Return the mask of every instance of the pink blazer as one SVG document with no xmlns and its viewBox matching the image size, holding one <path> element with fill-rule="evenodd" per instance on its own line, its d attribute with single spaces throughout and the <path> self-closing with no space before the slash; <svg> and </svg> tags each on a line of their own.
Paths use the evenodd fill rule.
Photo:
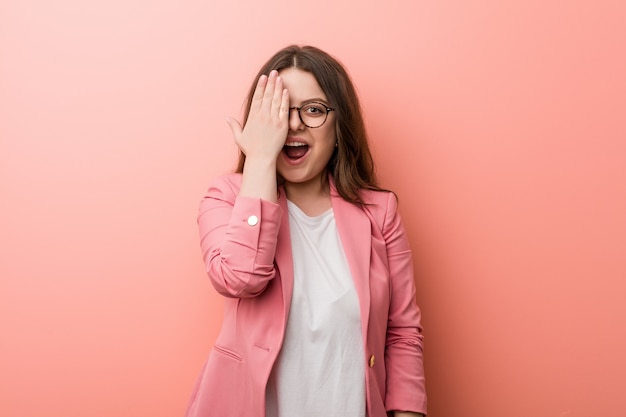
<svg viewBox="0 0 626 417">
<path fill-rule="evenodd" d="M 281 189 L 278 204 L 256 198 L 238 197 L 242 174 L 230 174 L 216 180 L 201 203 L 198 221 L 203 255 L 208 275 L 217 291 L 226 297 L 223 325 L 214 346 L 193 390 L 186 417 L 264 417 L 266 383 L 282 345 L 293 287 L 293 268 L 286 197 Z M 426 398 L 423 364 L 420 312 L 416 304 L 412 259 L 409 244 L 397 210 L 396 198 L 392 193 L 367 191 L 362 195 L 368 206 L 362 208 L 343 200 L 337 193 L 331 178 L 331 201 L 336 223 L 359 298 L 366 367 L 366 398 L 368 417 L 386 417 L 387 411 L 398 410 L 426 413 Z"/>
</svg>

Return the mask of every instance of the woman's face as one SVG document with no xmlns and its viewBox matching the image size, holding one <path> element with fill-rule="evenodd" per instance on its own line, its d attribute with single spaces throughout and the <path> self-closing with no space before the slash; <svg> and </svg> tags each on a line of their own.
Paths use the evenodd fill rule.
<svg viewBox="0 0 626 417">
<path fill-rule="evenodd" d="M 285 145 L 277 160 L 277 170 L 279 174 L 286 182 L 286 186 L 298 184 L 307 185 L 320 180 L 321 176 L 325 174 L 325 168 L 335 149 L 336 138 L 335 123 L 335 112 L 329 112 L 326 121 L 322 126 L 315 128 L 307 127 L 301 120 L 296 109 L 292 109 L 289 115 L 289 128 Z M 312 102 L 318 102 L 330 107 L 326 96 L 320 87 L 312 73 L 295 68 L 287 68 L 279 72 L 285 87 L 289 93 L 289 107 L 300 107 Z"/>
</svg>

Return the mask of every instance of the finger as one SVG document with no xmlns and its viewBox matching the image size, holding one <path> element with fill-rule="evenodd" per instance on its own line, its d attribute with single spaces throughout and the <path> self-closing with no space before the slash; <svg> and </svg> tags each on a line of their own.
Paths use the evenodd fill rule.
<svg viewBox="0 0 626 417">
<path fill-rule="evenodd" d="M 243 130 L 240 123 L 236 120 L 230 117 L 227 117 L 226 120 L 233 134 L 233 136 L 236 142 L 238 142 Z"/>
<path fill-rule="evenodd" d="M 265 89 L 267 84 L 268 77 L 263 73 L 259 78 L 253 95 L 251 105 L 251 109 L 257 109 L 261 106 Z"/>
<path fill-rule="evenodd" d="M 280 108 L 279 117 L 284 120 L 288 120 L 289 114 L 289 93 L 288 91 L 285 87 L 282 91 L 282 94 Z"/>
<path fill-rule="evenodd" d="M 278 71 L 272 70 L 269 75 L 265 89 L 263 97 L 263 104 L 269 108 L 271 105 L 275 87 L 277 76 L 278 78 Z"/>
<path fill-rule="evenodd" d="M 280 112 L 282 100 L 283 92 L 283 83 L 282 79 L 279 75 L 276 80 L 275 88 L 274 88 L 272 100 L 271 111 L 272 115 L 276 116 L 280 116 Z"/>
</svg>

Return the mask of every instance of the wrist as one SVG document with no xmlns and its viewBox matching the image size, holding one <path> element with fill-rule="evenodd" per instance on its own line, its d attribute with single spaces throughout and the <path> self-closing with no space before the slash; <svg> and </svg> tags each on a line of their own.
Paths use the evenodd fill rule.
<svg viewBox="0 0 626 417">
<path fill-rule="evenodd" d="M 276 155 L 246 155 L 244 166 L 243 168 L 244 172 L 247 170 L 251 171 L 271 169 L 270 168 L 276 169 L 277 157 Z"/>
<path fill-rule="evenodd" d="M 277 199 L 276 161 L 266 158 L 254 157 L 256 158 L 246 158 L 242 175 L 242 182 L 239 194 L 244 196 L 261 198 L 275 203 Z"/>
</svg>

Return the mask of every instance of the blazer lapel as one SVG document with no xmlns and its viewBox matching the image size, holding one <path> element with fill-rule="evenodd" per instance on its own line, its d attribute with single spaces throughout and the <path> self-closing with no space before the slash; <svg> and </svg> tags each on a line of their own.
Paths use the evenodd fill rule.
<svg viewBox="0 0 626 417">
<path fill-rule="evenodd" d="M 275 258 L 277 268 L 280 273 L 284 305 L 283 308 L 283 317 L 288 317 L 289 310 L 293 291 L 294 273 L 289 222 L 289 218 L 287 200 L 284 190 L 282 188 L 279 193 L 278 203 L 281 207 L 282 211 L 282 217 L 277 240 L 277 244 Z"/>
<path fill-rule="evenodd" d="M 352 276 L 357 294 L 359 299 L 363 337 L 366 341 L 369 320 L 370 300 L 369 271 L 370 267 L 371 245 L 371 224 L 368 216 L 357 206 L 344 200 L 336 191 L 333 180 L 329 177 L 331 192 L 331 201 L 338 231 Z"/>
</svg>

